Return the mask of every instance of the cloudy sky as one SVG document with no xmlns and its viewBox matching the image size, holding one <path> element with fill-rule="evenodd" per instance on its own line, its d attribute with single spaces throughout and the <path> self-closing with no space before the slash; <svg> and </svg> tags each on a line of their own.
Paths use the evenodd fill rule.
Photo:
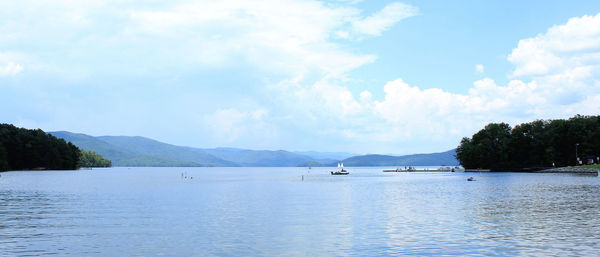
<svg viewBox="0 0 600 257">
<path fill-rule="evenodd" d="M 95 135 L 141 135 L 174 144 L 198 147 L 238 147 L 254 149 L 308 150 L 400 154 L 443 151 L 456 147 L 462 137 L 471 135 L 490 122 L 507 122 L 512 125 L 537 119 L 567 118 L 576 114 L 599 115 L 600 108 L 600 1 L 381 1 L 339 0 L 324 1 L 304 0 L 137 1 L 127 0 L 0 0 L 0 122 L 49 131 L 64 130 Z"/>
</svg>

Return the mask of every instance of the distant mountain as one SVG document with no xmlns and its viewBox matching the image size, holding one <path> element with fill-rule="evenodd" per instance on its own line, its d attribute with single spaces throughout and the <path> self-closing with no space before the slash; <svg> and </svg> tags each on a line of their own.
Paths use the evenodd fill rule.
<svg viewBox="0 0 600 257">
<path fill-rule="evenodd" d="M 99 154 L 108 159 L 112 161 L 113 165 L 117 166 L 117 164 L 120 160 L 132 158 L 136 157 L 136 155 L 132 153 L 124 151 L 123 149 L 119 149 L 95 137 L 83 134 L 67 132 L 65 131 L 59 131 L 57 132 L 50 132 L 48 133 L 54 136 L 71 142 L 82 149 L 94 151 Z"/>
<path fill-rule="evenodd" d="M 135 136 L 101 136 L 97 139 L 101 140 L 126 151 L 136 153 L 145 156 L 159 156 L 163 158 L 175 160 L 186 163 L 196 163 L 201 166 L 240 166 L 234 162 L 227 161 L 209 154 L 192 150 L 187 147 L 177 146 L 164 143 L 143 137 Z"/>
<path fill-rule="evenodd" d="M 213 166 L 238 166 L 237 164 L 203 153 L 190 150 L 185 147 L 181 147 L 167 144 L 143 137 L 109 136 L 95 137 L 83 134 L 79 134 L 63 131 L 49 133 L 53 135 L 71 142 L 82 149 L 95 151 L 106 158 L 112 161 L 113 166 Z"/>
<path fill-rule="evenodd" d="M 191 148 L 197 151 L 206 153 L 228 161 L 234 162 L 241 166 L 270 167 L 274 167 L 297 166 L 298 164 L 310 161 L 314 161 L 316 160 L 308 156 L 298 154 L 282 150 L 273 151 L 265 150 L 251 150 L 232 148 L 225 148 L 203 149 Z"/>
<path fill-rule="evenodd" d="M 417 154 L 401 156 L 379 155 L 374 154 L 357 156 L 351 157 L 343 160 L 344 166 L 439 166 L 444 165 L 453 166 L 460 165 L 455 157 L 456 153 L 456 149 L 455 149 L 444 152 L 427 154 Z"/>
<path fill-rule="evenodd" d="M 96 137 L 63 131 L 49 133 L 55 136 L 72 142 L 83 149 L 94 151 L 112 161 L 113 166 L 233 166 L 253 166 L 274 167 L 296 166 L 300 164 L 310 162 L 331 163 L 335 161 L 331 159 L 315 159 L 308 156 L 282 150 L 275 151 L 263 150 L 252 150 L 233 148 L 222 148 L 204 149 L 171 145 L 147 138 L 136 136 L 102 136 Z"/>
<path fill-rule="evenodd" d="M 428 154 L 419 154 L 403 156 L 375 155 L 364 155 L 347 158 L 352 154 L 339 152 L 291 152 L 283 150 L 272 151 L 268 150 L 251 150 L 235 148 L 218 148 L 204 149 L 171 145 L 147 138 L 136 136 L 101 136 L 97 137 L 63 131 L 49 133 L 55 136 L 71 142 L 82 149 L 94 151 L 112 161 L 113 166 L 172 166 L 176 167 L 186 166 L 190 167 L 199 166 L 226 166 L 230 167 L 239 166 L 283 167 L 304 166 L 335 166 L 339 160 L 343 160 L 345 166 L 401 166 L 410 165 L 414 166 L 459 165 L 454 156 L 455 150 L 440 153 Z"/>
<path fill-rule="evenodd" d="M 323 160 L 337 161 L 345 159 L 354 156 L 358 154 L 354 154 L 345 152 L 327 152 L 305 151 L 295 151 L 294 153 L 303 155 L 308 156 L 314 159 Z"/>
</svg>

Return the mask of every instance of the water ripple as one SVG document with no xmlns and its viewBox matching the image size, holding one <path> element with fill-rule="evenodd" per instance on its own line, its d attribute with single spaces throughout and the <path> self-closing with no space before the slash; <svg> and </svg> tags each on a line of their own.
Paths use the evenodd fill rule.
<svg viewBox="0 0 600 257">
<path fill-rule="evenodd" d="M 511 256 L 522 255 L 588 256 L 600 253 L 600 180 L 596 177 L 571 176 L 567 174 L 536 174 L 496 173 L 479 175 L 477 182 L 466 182 L 467 173 L 410 173 L 386 174 L 377 169 L 355 169 L 346 177 L 330 176 L 326 169 L 277 168 L 114 168 L 97 171 L 80 171 L 14 172 L 4 173 L 0 182 L 0 255 L 31 256 L 55 255 L 94 256 L 120 255 L 135 256 L 159 255 L 210 256 L 327 256 L 468 255 L 472 256 L 495 255 Z M 185 171 L 195 179 L 182 180 L 180 174 Z"/>
</svg>

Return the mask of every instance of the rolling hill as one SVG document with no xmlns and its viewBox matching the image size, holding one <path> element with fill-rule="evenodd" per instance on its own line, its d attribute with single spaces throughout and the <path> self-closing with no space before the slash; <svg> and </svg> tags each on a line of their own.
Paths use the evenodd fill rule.
<svg viewBox="0 0 600 257">
<path fill-rule="evenodd" d="M 159 142 L 154 140 L 142 137 L 110 136 L 95 137 L 83 134 L 79 134 L 63 131 L 49 133 L 53 135 L 71 142 L 82 149 L 95 151 L 106 158 L 112 161 L 113 166 L 157 166 L 161 167 L 168 166 L 239 166 L 232 162 L 221 159 L 205 153 L 193 151 L 184 147 L 176 146 Z"/>
<path fill-rule="evenodd" d="M 414 166 L 459 165 L 454 155 L 455 150 L 440 153 L 426 154 L 418 154 L 402 156 L 378 155 L 364 155 L 345 158 L 352 154 L 346 153 L 306 152 L 293 152 L 282 150 L 253 150 L 234 148 L 212 148 L 208 149 L 178 146 L 164 143 L 148 138 L 137 136 L 101 136 L 97 137 L 63 131 L 49 133 L 55 136 L 71 142 L 82 149 L 94 151 L 112 161 L 113 166 L 155 166 L 159 167 L 172 166 L 177 167 L 186 166 L 190 167 L 199 166 L 222 166 L 233 167 L 237 166 L 272 167 L 315 166 L 335 166 L 341 159 L 346 166 L 403 166 L 407 165 Z"/>
<path fill-rule="evenodd" d="M 195 151 L 186 147 L 171 145 L 143 137 L 136 136 L 132 137 L 126 136 L 99 136 L 98 139 L 125 151 L 135 153 L 144 156 L 159 156 L 171 160 L 175 160 L 186 163 L 196 163 L 200 166 L 240 166 L 233 162 L 225 160 L 203 152 Z"/>
<path fill-rule="evenodd" d="M 459 164 L 455 157 L 456 151 L 457 150 L 453 149 L 448 151 L 439 153 L 406 155 L 402 156 L 378 155 L 374 154 L 357 156 L 351 157 L 343 160 L 345 166 L 440 166 L 442 165 L 455 166 Z"/>
<path fill-rule="evenodd" d="M 196 151 L 200 151 L 228 161 L 235 162 L 241 166 L 268 167 L 274 167 L 297 166 L 299 164 L 311 161 L 316 161 L 315 159 L 305 155 L 297 154 L 292 152 L 281 150 L 272 151 L 268 150 L 252 150 L 232 148 L 216 148 L 212 149 L 196 149 Z M 336 160 L 329 159 L 325 162 L 329 163 Z"/>
<path fill-rule="evenodd" d="M 327 152 L 305 151 L 296 151 L 293 153 L 295 153 L 308 156 L 314 159 L 321 160 L 325 161 L 328 160 L 334 161 L 341 160 L 354 156 L 358 155 L 356 154 L 344 152 Z"/>
<path fill-rule="evenodd" d="M 252 150 L 233 148 L 220 148 L 204 149 L 171 145 L 147 138 L 138 136 L 101 136 L 97 137 L 64 131 L 50 132 L 54 136 L 70 141 L 82 149 L 95 151 L 111 161 L 114 166 L 220 166 L 233 167 L 237 166 L 292 167 L 303 163 L 310 162 L 332 163 L 336 161 L 332 159 L 317 159 L 304 155 L 282 150 L 273 151 L 265 150 Z"/>
</svg>

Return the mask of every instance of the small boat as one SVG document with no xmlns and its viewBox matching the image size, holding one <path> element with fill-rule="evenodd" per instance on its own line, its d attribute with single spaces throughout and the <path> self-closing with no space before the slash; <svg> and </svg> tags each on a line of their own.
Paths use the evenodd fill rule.
<svg viewBox="0 0 600 257">
<path fill-rule="evenodd" d="M 475 178 L 471 177 L 467 178 L 467 181 L 475 181 Z"/>
<path fill-rule="evenodd" d="M 341 170 L 337 171 L 331 171 L 331 175 L 348 175 L 349 173 L 348 171 L 344 169 L 343 164 L 344 163 L 338 163 L 338 168 L 341 168 Z"/>
<path fill-rule="evenodd" d="M 349 172 L 345 170 L 340 170 L 342 171 L 331 171 L 331 175 L 348 175 L 349 173 Z"/>
</svg>

